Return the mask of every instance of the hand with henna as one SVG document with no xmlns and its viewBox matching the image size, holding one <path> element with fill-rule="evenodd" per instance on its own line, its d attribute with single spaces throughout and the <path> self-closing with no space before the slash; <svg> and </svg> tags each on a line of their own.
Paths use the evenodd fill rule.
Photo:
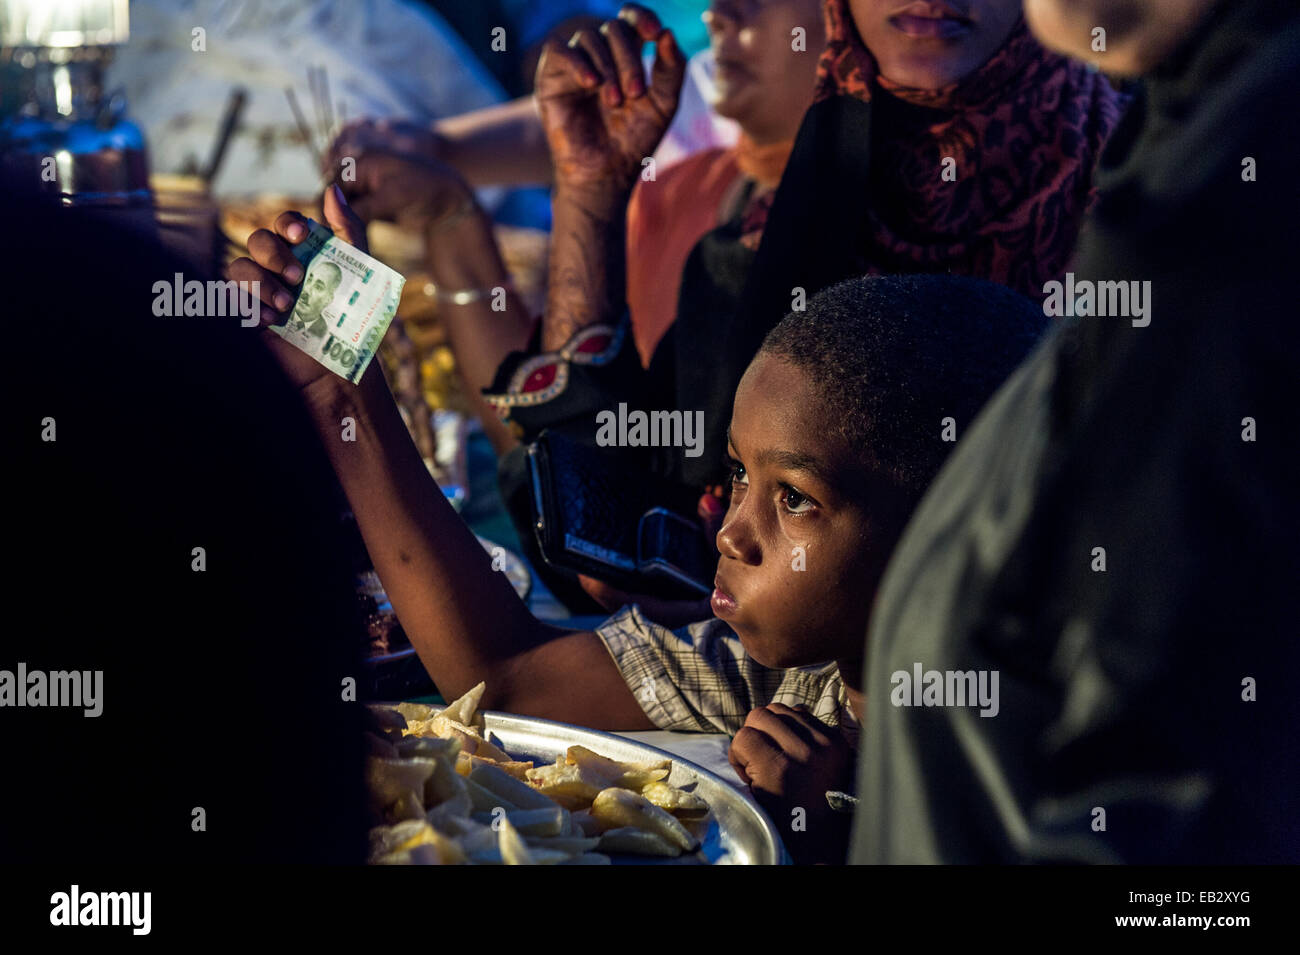
<svg viewBox="0 0 1300 955">
<path fill-rule="evenodd" d="M 617 195 L 629 193 L 642 169 L 643 159 L 652 155 L 676 111 L 687 61 L 671 32 L 664 29 L 655 13 L 637 4 L 625 4 L 618 17 L 595 29 L 581 29 L 565 44 L 549 40 L 540 59 L 534 88 L 552 158 L 558 191 Z M 647 81 L 640 51 L 646 41 L 655 44 L 655 58 Z"/>
</svg>

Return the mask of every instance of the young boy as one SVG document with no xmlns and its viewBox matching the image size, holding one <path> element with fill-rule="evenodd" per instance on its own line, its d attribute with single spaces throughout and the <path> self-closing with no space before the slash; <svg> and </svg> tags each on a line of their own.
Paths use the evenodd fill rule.
<svg viewBox="0 0 1300 955">
<path fill-rule="evenodd" d="M 377 367 L 353 387 L 271 334 L 266 340 L 304 395 L 402 625 L 440 689 L 450 698 L 485 680 L 484 706 L 611 730 L 668 729 L 737 732 L 731 760 L 772 811 L 793 797 L 814 816 L 825 810 L 827 789 L 848 787 L 852 757 L 836 726 L 852 735 L 863 709 L 860 686 L 865 634 L 875 587 L 912 508 L 956 439 L 994 389 L 1027 354 L 1047 323 L 1040 309 L 1005 288 L 974 280 L 939 275 L 857 279 L 825 291 L 771 332 L 737 389 L 730 426 L 731 500 L 716 541 L 721 555 L 711 602 L 715 618 L 672 632 L 630 606 L 593 631 L 569 632 L 534 619 L 432 482 L 410 440 Z M 264 324 L 284 320 L 268 303 L 294 286 L 285 273 L 295 262 L 288 246 L 305 234 L 301 215 L 284 212 L 274 228 L 249 237 L 251 255 L 231 265 L 233 279 L 261 281 Z M 364 230 L 334 188 L 325 197 L 326 220 L 342 238 L 364 249 Z M 346 418 L 355 419 L 355 441 L 340 440 Z M 842 861 L 845 832 L 835 837 Z"/>
</svg>

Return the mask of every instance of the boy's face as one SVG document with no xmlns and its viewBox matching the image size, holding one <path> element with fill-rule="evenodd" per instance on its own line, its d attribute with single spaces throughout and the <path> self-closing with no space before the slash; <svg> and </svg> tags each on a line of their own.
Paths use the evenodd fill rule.
<svg viewBox="0 0 1300 955">
<path fill-rule="evenodd" d="M 712 602 L 715 615 L 733 627 L 749 655 L 765 667 L 784 668 L 858 658 L 862 654 L 868 617 L 878 580 L 903 522 L 889 510 L 897 508 L 896 495 L 870 493 L 871 481 L 845 442 L 826 426 L 833 416 L 802 370 L 782 359 L 761 353 L 752 361 L 737 390 L 730 430 L 729 455 L 734 459 L 730 506 L 716 540 L 720 555 Z"/>
</svg>

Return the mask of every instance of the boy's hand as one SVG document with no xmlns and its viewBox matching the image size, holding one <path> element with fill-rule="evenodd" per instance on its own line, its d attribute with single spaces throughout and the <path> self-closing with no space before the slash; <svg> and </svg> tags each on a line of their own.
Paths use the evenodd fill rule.
<svg viewBox="0 0 1300 955">
<path fill-rule="evenodd" d="M 855 756 L 837 730 L 819 721 L 802 703 L 797 709 L 776 703 L 751 711 L 730 745 L 729 759 L 734 769 L 777 825 L 796 864 L 842 863 L 846 860 L 852 816 L 830 810 L 825 797 L 826 791 L 851 789 Z"/>
<path fill-rule="evenodd" d="M 600 194 L 611 202 L 632 188 L 642 168 L 642 160 L 653 153 L 676 111 L 687 61 L 671 32 L 663 28 L 655 13 L 637 4 L 626 4 L 615 20 L 608 21 L 598 30 L 582 29 L 565 45 L 552 40 L 545 45 L 538 67 L 535 92 L 554 165 L 558 193 Z M 655 57 L 647 84 L 640 52 L 644 42 L 655 43 Z"/>
<path fill-rule="evenodd" d="M 227 268 L 228 278 L 240 282 L 260 282 L 261 322 L 263 339 L 290 380 L 304 392 L 328 378 L 345 385 L 345 381 L 307 354 L 265 329 L 272 325 L 283 325 L 292 311 L 305 271 L 291 249 L 308 234 L 307 218 L 295 211 L 286 211 L 276 218 L 271 230 L 260 229 L 250 235 L 247 244 L 249 256 L 236 259 Z M 364 224 L 348 206 L 337 186 L 326 188 L 322 208 L 326 223 L 340 239 L 368 254 Z"/>
</svg>

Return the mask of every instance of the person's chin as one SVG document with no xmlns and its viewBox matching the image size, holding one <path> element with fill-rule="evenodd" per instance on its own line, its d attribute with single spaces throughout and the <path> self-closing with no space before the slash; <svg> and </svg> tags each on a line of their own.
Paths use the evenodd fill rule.
<svg viewBox="0 0 1300 955">
<path fill-rule="evenodd" d="M 718 97 L 711 103 L 715 114 L 738 123 L 743 126 L 747 117 L 752 115 L 754 98 L 753 91 L 749 86 L 735 87 L 720 85 L 718 89 Z"/>
<path fill-rule="evenodd" d="M 739 638 L 746 655 L 759 664 L 769 669 L 788 669 L 792 664 L 784 661 L 782 655 L 760 641 L 755 639 L 755 635 L 743 625 L 732 622 L 732 628 Z"/>
</svg>

